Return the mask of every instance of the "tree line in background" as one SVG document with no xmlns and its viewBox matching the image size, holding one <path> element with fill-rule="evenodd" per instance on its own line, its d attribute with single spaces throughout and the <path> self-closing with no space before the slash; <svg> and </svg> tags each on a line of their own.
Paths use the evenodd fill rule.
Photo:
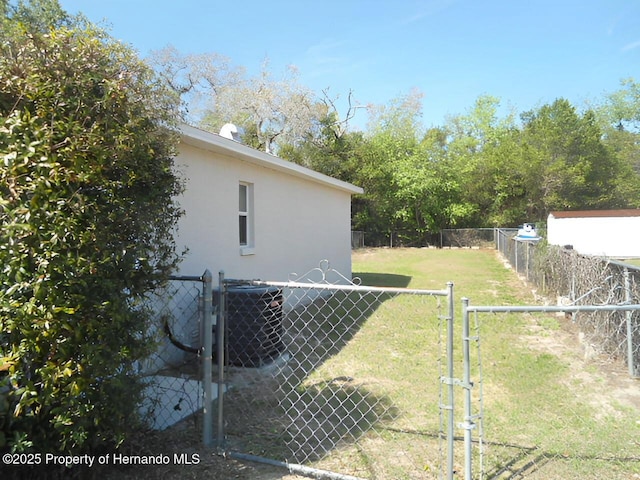
<svg viewBox="0 0 640 480">
<path fill-rule="evenodd" d="M 331 176 L 362 186 L 366 193 L 353 199 L 353 229 L 371 232 L 408 231 L 418 242 L 422 235 L 445 228 L 508 226 L 544 220 L 551 210 L 640 208 L 640 84 L 633 79 L 621 80 L 620 90 L 604 96 L 591 108 L 579 109 L 563 97 L 526 112 L 501 115 L 501 99 L 487 95 L 479 97 L 466 113 L 448 118 L 443 125 L 426 128 L 422 123 L 422 93 L 414 90 L 381 106 L 358 106 L 349 93 L 346 113 L 341 114 L 327 88 L 319 96 L 300 84 L 295 70 L 290 70 L 280 79 L 274 79 L 266 62 L 260 74 L 250 78 L 242 68 L 231 66 L 231 60 L 215 54 L 183 55 L 171 47 L 153 54 L 151 61 L 189 105 L 191 120 L 203 128 L 215 131 L 229 121 L 241 127 L 243 142 Z M 367 108 L 368 123 L 364 131 L 348 128 L 358 109 Z"/>
</svg>

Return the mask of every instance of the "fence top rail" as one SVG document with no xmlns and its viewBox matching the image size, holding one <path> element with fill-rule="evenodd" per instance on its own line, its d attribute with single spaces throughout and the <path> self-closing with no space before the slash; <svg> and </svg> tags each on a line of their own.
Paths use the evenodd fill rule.
<svg viewBox="0 0 640 480">
<path fill-rule="evenodd" d="M 175 276 L 171 275 L 173 276 L 169 276 L 169 280 L 172 281 L 188 281 L 201 282 L 205 281 L 204 276 Z"/>
<path fill-rule="evenodd" d="M 485 231 L 506 230 L 519 230 L 516 228 L 511 229 L 509 228 L 487 227 L 478 227 L 476 228 L 447 228 L 441 229 L 442 232 L 446 232 L 467 231 Z"/>
<path fill-rule="evenodd" d="M 634 271 L 640 272 L 640 266 L 631 264 L 626 262 L 612 259 L 608 259 L 604 258 L 602 259 L 606 261 L 609 263 L 617 266 L 621 268 L 625 268 L 629 270 Z"/>
<path fill-rule="evenodd" d="M 287 288 L 308 288 L 328 290 L 354 291 L 379 293 L 402 294 L 424 295 L 437 296 L 446 296 L 450 293 L 447 289 L 441 290 L 430 290 L 402 288 L 384 287 L 378 287 L 361 285 L 345 284 L 337 284 L 306 282 L 284 282 L 262 281 L 257 280 L 250 283 L 257 285 L 273 286 Z"/>
<path fill-rule="evenodd" d="M 469 305 L 464 307 L 469 312 L 504 313 L 524 313 L 529 312 L 558 313 L 571 313 L 586 312 L 609 311 L 640 311 L 640 304 L 620 304 L 618 305 L 578 305 L 556 306 L 535 306 L 531 305 L 509 306 L 475 306 Z"/>
</svg>

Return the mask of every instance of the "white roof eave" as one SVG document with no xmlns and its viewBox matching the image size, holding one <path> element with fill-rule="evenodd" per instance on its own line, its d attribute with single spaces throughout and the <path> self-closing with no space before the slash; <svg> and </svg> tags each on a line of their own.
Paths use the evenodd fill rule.
<svg viewBox="0 0 640 480">
<path fill-rule="evenodd" d="M 255 149 L 219 135 L 190 126 L 182 123 L 180 130 L 182 141 L 189 145 L 216 153 L 221 153 L 255 165 L 260 166 L 335 188 L 353 194 L 360 194 L 364 192 L 362 188 L 320 173 L 261 151 Z"/>
</svg>

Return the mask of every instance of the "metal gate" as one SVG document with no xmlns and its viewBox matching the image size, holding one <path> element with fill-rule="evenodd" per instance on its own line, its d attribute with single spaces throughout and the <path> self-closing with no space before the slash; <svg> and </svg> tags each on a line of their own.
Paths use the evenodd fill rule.
<svg viewBox="0 0 640 480">
<path fill-rule="evenodd" d="M 549 368 L 555 357 L 534 350 L 529 362 L 524 361 L 519 386 L 505 385 L 487 393 L 484 377 L 492 366 L 483 367 L 481 348 L 482 322 L 479 314 L 502 314 L 501 321 L 506 321 L 506 314 L 550 314 L 569 315 L 603 312 L 628 312 L 629 316 L 640 309 L 639 304 L 613 305 L 522 306 L 473 306 L 465 297 L 462 309 L 463 376 L 459 383 L 464 392 L 463 422 L 458 425 L 464 431 L 464 480 L 491 478 L 538 478 L 562 480 L 568 478 L 623 479 L 640 477 L 640 457 L 639 453 L 640 421 L 636 411 L 615 403 L 615 398 L 607 391 L 607 402 L 597 403 L 596 393 L 584 387 L 583 378 L 571 378 L 571 372 L 563 372 L 564 378 L 552 387 L 549 404 L 537 406 L 535 402 L 527 403 L 527 390 L 539 388 L 531 370 Z M 510 421 L 504 418 L 499 402 L 507 403 L 522 402 L 521 422 Z M 511 398 L 496 400 L 498 390 L 508 390 L 516 395 Z M 491 413 L 487 413 L 484 405 L 488 402 L 492 403 Z M 564 407 L 568 402 L 573 406 L 568 409 Z"/>
<path fill-rule="evenodd" d="M 160 312 L 169 318 L 174 331 L 189 335 L 172 339 L 190 345 L 189 334 L 198 338 L 196 352 L 178 352 L 164 334 L 160 358 L 168 367 L 150 369 L 168 397 L 151 412 L 162 422 L 174 421 L 174 414 L 203 408 L 202 434 L 205 445 L 216 445 L 219 454 L 282 466 L 292 472 L 317 478 L 353 479 L 510 478 L 633 478 L 640 475 L 640 419 L 611 401 L 594 410 L 594 395 L 568 374 L 557 384 L 537 385 L 533 370 L 549 368 L 554 358 L 539 351 L 503 360 L 523 362 L 521 376 L 508 380 L 493 377 L 493 364 L 484 365 L 488 350 L 484 332 L 513 320 L 511 314 L 573 315 L 602 312 L 628 312 L 624 318 L 628 328 L 640 306 L 629 301 L 622 305 L 510 306 L 476 306 L 462 299 L 462 322 L 454 321 L 453 283 L 440 290 L 368 287 L 350 282 L 324 262 L 319 268 L 286 282 L 242 281 L 220 278 L 218 291 L 212 291 L 211 275 L 177 278 Z M 548 405 L 540 405 L 530 400 L 526 392 L 538 388 L 552 389 Z M 502 405 L 521 405 L 516 416 L 504 416 Z M 194 364 L 198 374 L 190 379 L 183 370 Z M 189 328 L 177 323 L 186 318 Z M 180 376 L 170 369 L 182 367 Z M 578 405 L 567 412 L 565 404 Z"/>
<path fill-rule="evenodd" d="M 329 267 L 325 261 L 319 268 L 286 282 L 221 280 L 218 303 L 219 312 L 216 326 L 218 391 L 227 393 L 218 396 L 218 448 L 230 456 L 284 466 L 292 472 L 323 478 L 441 478 L 453 469 L 453 371 L 452 346 L 453 310 L 452 283 L 441 290 L 422 290 L 403 288 L 378 288 L 354 284 Z"/>
</svg>

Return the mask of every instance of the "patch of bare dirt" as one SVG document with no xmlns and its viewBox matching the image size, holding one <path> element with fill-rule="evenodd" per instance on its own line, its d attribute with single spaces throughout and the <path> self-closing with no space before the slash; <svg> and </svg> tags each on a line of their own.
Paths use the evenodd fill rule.
<svg viewBox="0 0 640 480">
<path fill-rule="evenodd" d="M 609 414 L 616 411 L 616 405 L 633 408 L 640 412 L 640 380 L 631 378 L 623 361 L 598 352 L 594 346 L 586 342 L 569 316 L 558 317 L 560 328 L 551 330 L 547 327 L 539 325 L 535 317 L 530 315 L 529 333 L 521 339 L 529 347 L 540 352 L 553 354 L 563 360 L 569 368 L 567 381 L 579 384 L 581 389 L 590 392 L 586 400 L 600 411 Z"/>
<path fill-rule="evenodd" d="M 569 368 L 569 378 L 580 383 L 581 386 L 589 390 L 589 402 L 603 412 L 611 412 L 615 410 L 615 404 L 633 408 L 640 412 L 640 379 L 630 377 L 624 360 L 613 358 L 598 351 L 596 347 L 587 342 L 569 315 L 556 317 L 561 328 L 552 330 L 539 324 L 534 316 L 529 315 L 529 333 L 520 339 L 531 347 L 530 348 L 557 356 L 565 361 Z M 538 295 L 521 276 L 518 289 L 527 295 L 533 295 L 536 304 L 549 304 L 548 300 Z M 497 257 L 501 260 L 506 268 L 513 269 L 500 253 L 496 252 Z"/>
<path fill-rule="evenodd" d="M 146 457 L 162 455 L 169 460 L 166 465 L 141 465 L 104 467 L 91 472 L 94 478 L 109 480 L 132 480 L 143 479 L 158 480 L 163 479 L 198 480 L 202 479 L 213 480 L 305 480 L 309 478 L 291 474 L 288 469 L 255 462 L 237 460 L 217 453 L 215 447 L 207 448 L 202 445 L 201 416 L 197 414 L 162 432 L 149 432 L 142 434 L 125 448 L 121 453 L 125 455 Z M 180 458 L 187 461 L 180 462 Z"/>
<path fill-rule="evenodd" d="M 287 469 L 264 464 L 234 459 L 219 455 L 210 449 L 200 448 L 194 449 L 192 445 L 174 444 L 172 450 L 178 453 L 188 453 L 189 459 L 194 453 L 198 454 L 198 463 L 185 465 L 172 464 L 166 465 L 141 465 L 126 467 L 115 467 L 103 469 L 102 477 L 109 480 L 123 479 L 127 480 L 142 479 L 203 479 L 217 479 L 224 480 L 228 479 L 249 480 L 305 480 L 309 478 L 291 474 Z"/>
</svg>

